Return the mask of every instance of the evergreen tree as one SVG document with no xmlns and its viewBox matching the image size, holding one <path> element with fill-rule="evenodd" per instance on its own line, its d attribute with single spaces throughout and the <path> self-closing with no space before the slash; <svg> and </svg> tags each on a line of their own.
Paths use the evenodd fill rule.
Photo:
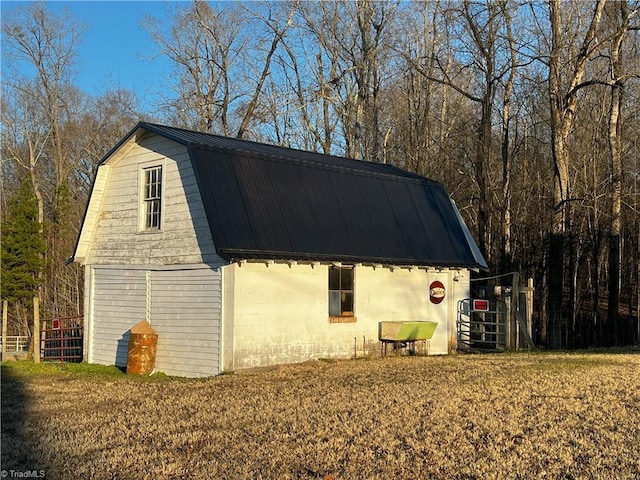
<svg viewBox="0 0 640 480">
<path fill-rule="evenodd" d="M 1 269 L 2 280 L 1 289 L 2 298 L 11 302 L 32 298 L 41 284 L 44 261 L 45 244 L 38 220 L 37 203 L 29 180 L 27 178 L 9 201 L 7 218 L 2 222 Z"/>
</svg>

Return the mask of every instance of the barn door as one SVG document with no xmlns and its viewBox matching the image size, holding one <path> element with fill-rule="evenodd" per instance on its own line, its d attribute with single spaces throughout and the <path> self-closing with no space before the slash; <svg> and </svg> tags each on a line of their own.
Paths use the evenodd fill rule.
<svg viewBox="0 0 640 480">
<path fill-rule="evenodd" d="M 221 292 L 221 269 L 197 268 L 193 269 L 153 271 L 150 278 L 150 310 L 151 324 L 158 334 L 158 342 L 156 366 L 158 370 L 168 374 L 186 376 L 205 376 L 219 374 L 220 354 Z"/>
<path fill-rule="evenodd" d="M 90 329 L 89 361 L 93 363 L 126 367 L 129 333 L 130 328 L 142 320 L 146 318 L 146 296 L 147 292 L 146 271 L 142 270 L 113 268 L 93 268 L 93 274 L 92 311 Z"/>
<path fill-rule="evenodd" d="M 168 374 L 193 377 L 214 375 L 220 373 L 221 303 L 221 270 L 212 268 L 186 268 L 171 270 L 152 270 L 101 267 L 93 269 L 92 311 L 90 315 L 88 357 L 88 362 L 126 367 L 130 329 L 141 320 L 147 319 L 158 335 L 157 355 L 155 365 L 157 370 Z"/>
</svg>

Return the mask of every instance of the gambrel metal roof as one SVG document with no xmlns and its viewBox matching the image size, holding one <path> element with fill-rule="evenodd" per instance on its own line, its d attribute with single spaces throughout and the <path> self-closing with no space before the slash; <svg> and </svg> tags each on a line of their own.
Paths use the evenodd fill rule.
<svg viewBox="0 0 640 480">
<path fill-rule="evenodd" d="M 455 206 L 448 196 L 442 184 L 389 165 L 349 159 L 148 123 L 141 122 L 103 158 L 103 162 L 124 142 L 142 129 L 185 145 L 188 149 L 217 253 L 228 261 L 263 259 L 458 267 L 486 269 L 487 265 Z"/>
</svg>

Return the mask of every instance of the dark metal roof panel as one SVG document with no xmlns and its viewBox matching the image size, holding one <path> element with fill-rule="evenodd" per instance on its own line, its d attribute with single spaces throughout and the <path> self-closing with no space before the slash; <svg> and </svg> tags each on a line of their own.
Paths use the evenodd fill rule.
<svg viewBox="0 0 640 480">
<path fill-rule="evenodd" d="M 434 215 L 429 219 L 432 223 L 427 231 L 433 229 L 433 233 L 431 238 L 438 240 L 432 244 L 434 254 L 440 257 L 453 260 L 460 258 L 474 259 L 471 249 L 467 242 L 462 228 L 454 211 L 450 200 L 443 187 L 436 189 L 430 189 L 426 191 L 427 196 L 431 198 L 430 204 L 433 212 L 439 212 L 439 215 Z"/>
<path fill-rule="evenodd" d="M 279 259 L 384 263 L 406 265 L 478 266 L 444 188 L 438 183 L 417 176 L 381 175 L 360 169 L 333 168 L 319 162 L 307 162 L 285 157 L 262 157 L 244 152 L 220 151 L 201 145 L 191 144 L 190 152 L 216 247 L 220 255 L 230 260 L 263 258 Z"/>
</svg>

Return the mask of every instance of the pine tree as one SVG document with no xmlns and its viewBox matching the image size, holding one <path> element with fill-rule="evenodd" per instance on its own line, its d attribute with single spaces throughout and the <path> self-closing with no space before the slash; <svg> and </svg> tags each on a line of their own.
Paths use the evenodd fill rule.
<svg viewBox="0 0 640 480">
<path fill-rule="evenodd" d="M 7 218 L 2 222 L 1 271 L 2 280 L 1 289 L 2 298 L 10 302 L 14 302 L 33 297 L 41 283 L 44 260 L 45 244 L 40 226 L 38 222 L 37 204 L 29 181 L 27 178 L 9 201 Z"/>
</svg>

